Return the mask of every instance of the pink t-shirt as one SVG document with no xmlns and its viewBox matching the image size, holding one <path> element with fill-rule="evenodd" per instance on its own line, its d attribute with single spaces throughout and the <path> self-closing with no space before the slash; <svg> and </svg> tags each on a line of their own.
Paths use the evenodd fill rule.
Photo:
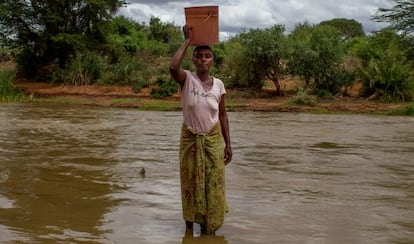
<svg viewBox="0 0 414 244">
<path fill-rule="evenodd" d="M 219 105 L 222 95 L 226 93 L 226 91 L 223 82 L 219 79 L 213 77 L 213 84 L 210 89 L 204 86 L 204 85 L 195 73 L 186 70 L 186 79 L 181 90 L 181 100 L 184 120 L 184 124 L 194 129 L 198 133 L 207 133 L 219 122 Z"/>
</svg>

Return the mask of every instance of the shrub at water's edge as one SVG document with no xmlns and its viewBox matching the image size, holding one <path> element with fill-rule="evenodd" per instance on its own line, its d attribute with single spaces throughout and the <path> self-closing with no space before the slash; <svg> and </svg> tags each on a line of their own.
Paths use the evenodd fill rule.
<svg viewBox="0 0 414 244">
<path fill-rule="evenodd" d="M 408 105 L 402 106 L 402 107 L 388 112 L 387 115 L 395 115 L 410 116 L 414 116 L 414 103 L 409 103 Z"/>
<path fill-rule="evenodd" d="M 300 87 L 297 92 L 297 94 L 289 99 L 288 103 L 291 104 L 297 105 L 312 106 L 316 106 L 317 102 L 317 100 L 316 96 L 309 94 L 309 91 L 304 89 Z"/>
<path fill-rule="evenodd" d="M 22 90 L 13 86 L 12 82 L 14 77 L 14 73 L 12 71 L 0 70 L 0 102 L 12 102 L 23 101 L 28 100 L 28 98 Z"/>
</svg>

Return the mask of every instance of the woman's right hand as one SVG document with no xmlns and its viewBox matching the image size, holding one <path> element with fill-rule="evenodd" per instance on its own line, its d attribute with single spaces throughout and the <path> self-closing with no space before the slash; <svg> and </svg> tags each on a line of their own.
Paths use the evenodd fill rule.
<svg viewBox="0 0 414 244">
<path fill-rule="evenodd" d="M 190 26 L 184 25 L 182 29 L 183 29 L 184 36 L 185 40 L 191 39 L 192 35 L 191 37 L 192 27 Z"/>
</svg>

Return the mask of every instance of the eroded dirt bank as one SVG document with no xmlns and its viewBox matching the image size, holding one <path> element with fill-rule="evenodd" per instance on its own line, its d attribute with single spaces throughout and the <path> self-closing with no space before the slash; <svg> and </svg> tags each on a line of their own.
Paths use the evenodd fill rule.
<svg viewBox="0 0 414 244">
<path fill-rule="evenodd" d="M 175 94 L 171 97 L 162 99 L 155 99 L 150 96 L 150 88 L 143 88 L 139 93 L 135 93 L 130 86 L 95 85 L 72 86 L 57 84 L 53 84 L 23 80 L 19 80 L 14 83 L 17 87 L 21 88 L 27 93 L 39 98 L 46 99 L 51 98 L 55 102 L 59 102 L 58 98 L 73 101 L 74 103 L 81 104 L 99 106 L 128 107 L 138 108 L 151 101 L 161 102 L 160 103 L 179 102 L 179 93 Z M 396 103 L 382 103 L 375 101 L 371 101 L 363 98 L 351 97 L 335 98 L 318 101 L 317 106 L 304 106 L 292 105 L 288 103 L 289 96 L 266 96 L 263 98 L 247 98 L 239 95 L 237 91 L 232 90 L 228 90 L 227 103 L 229 110 L 236 111 L 272 111 L 289 112 L 312 111 L 341 112 L 363 113 L 376 112 L 398 109 L 404 104 Z"/>
</svg>

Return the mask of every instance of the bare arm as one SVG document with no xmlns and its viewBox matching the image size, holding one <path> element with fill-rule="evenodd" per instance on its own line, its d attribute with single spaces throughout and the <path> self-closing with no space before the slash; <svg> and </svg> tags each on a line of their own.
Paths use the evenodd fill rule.
<svg viewBox="0 0 414 244">
<path fill-rule="evenodd" d="M 186 74 L 184 70 L 181 66 L 181 64 L 184 58 L 186 52 L 190 44 L 191 40 L 191 28 L 184 26 L 183 29 L 185 40 L 184 42 L 174 55 L 170 63 L 169 70 L 172 77 L 176 82 L 180 84 L 181 88 L 182 87 L 186 78 Z"/>
<path fill-rule="evenodd" d="M 229 124 L 225 103 L 225 95 L 222 95 L 221 102 L 220 100 L 219 107 L 219 118 L 222 132 L 225 143 L 224 156 L 224 161 L 226 165 L 232 160 L 232 151 L 230 137 Z"/>
</svg>

